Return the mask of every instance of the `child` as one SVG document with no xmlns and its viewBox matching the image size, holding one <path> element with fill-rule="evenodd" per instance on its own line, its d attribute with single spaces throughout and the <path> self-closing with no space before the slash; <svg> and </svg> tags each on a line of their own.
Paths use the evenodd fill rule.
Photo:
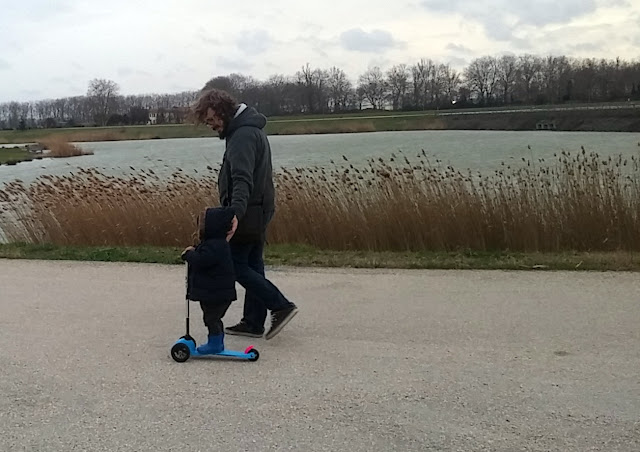
<svg viewBox="0 0 640 452">
<path fill-rule="evenodd" d="M 233 261 L 227 237 L 227 233 L 231 228 L 234 212 L 231 208 L 224 207 L 206 209 L 198 218 L 199 244 L 195 247 L 187 247 L 180 257 L 188 263 L 187 290 L 187 299 L 193 301 L 199 301 L 203 312 L 204 322 L 208 329 L 208 343 L 196 348 L 200 354 L 215 354 L 224 350 L 224 332 L 222 319 L 231 303 L 237 299 Z"/>
</svg>

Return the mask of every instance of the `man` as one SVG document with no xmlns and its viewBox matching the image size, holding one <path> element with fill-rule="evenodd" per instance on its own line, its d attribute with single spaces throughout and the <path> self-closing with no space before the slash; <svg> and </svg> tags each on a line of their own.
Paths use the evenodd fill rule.
<svg viewBox="0 0 640 452">
<path fill-rule="evenodd" d="M 225 329 L 226 334 L 259 337 L 263 336 L 267 310 L 271 310 L 271 327 L 266 336 L 267 341 L 277 335 L 282 329 L 298 312 L 297 306 L 285 298 L 275 285 L 265 278 L 263 252 L 267 227 L 275 211 L 275 191 L 273 181 L 270 144 L 264 131 L 267 118 L 251 107 L 237 102 L 231 95 L 222 90 L 210 89 L 203 92 L 194 107 L 196 123 L 205 123 L 218 133 L 220 139 L 227 141 L 218 180 L 218 186 L 221 205 L 231 207 L 235 214 L 232 227 L 228 234 L 232 236 L 230 243 L 237 280 L 246 290 L 243 318 L 237 325 Z"/>
</svg>

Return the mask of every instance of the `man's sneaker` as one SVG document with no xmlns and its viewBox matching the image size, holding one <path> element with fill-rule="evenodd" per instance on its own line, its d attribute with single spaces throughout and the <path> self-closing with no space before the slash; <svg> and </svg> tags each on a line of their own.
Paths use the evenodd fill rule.
<svg viewBox="0 0 640 452">
<path fill-rule="evenodd" d="M 263 332 L 255 331 L 249 328 L 249 327 L 244 321 L 240 321 L 239 323 L 233 326 L 225 328 L 225 333 L 229 335 L 236 335 L 250 337 L 259 338 L 263 336 Z"/>
<path fill-rule="evenodd" d="M 276 311 L 271 312 L 271 328 L 266 335 L 267 340 L 271 339 L 277 335 L 283 328 L 298 312 L 298 309 L 295 305 L 290 308 L 286 308 L 282 310 Z"/>
</svg>

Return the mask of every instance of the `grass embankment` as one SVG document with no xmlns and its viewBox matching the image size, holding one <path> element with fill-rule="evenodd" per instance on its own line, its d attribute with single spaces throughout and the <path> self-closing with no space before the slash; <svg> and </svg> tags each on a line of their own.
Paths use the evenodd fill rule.
<svg viewBox="0 0 640 452">
<path fill-rule="evenodd" d="M 28 161 L 33 159 L 34 155 L 23 149 L 18 147 L 0 147 L 0 165 L 4 164 L 13 165 L 18 163 L 22 161 Z"/>
<path fill-rule="evenodd" d="M 333 115 L 307 115 L 270 117 L 266 130 L 269 135 L 276 135 L 373 132 L 378 131 L 437 130 L 535 130 L 537 122 L 541 120 L 555 120 L 558 130 L 585 131 L 640 131 L 640 111 L 632 105 L 620 110 L 588 110 L 542 111 L 546 108 L 558 108 L 552 106 L 516 107 L 527 111 L 513 112 L 511 108 L 494 108 L 491 114 L 469 114 L 487 112 L 482 109 L 450 110 L 413 112 L 368 111 Z M 69 142 L 80 142 L 208 137 L 216 135 L 205 126 L 181 125 L 151 125 L 147 126 L 129 126 L 41 129 L 0 131 L 0 143 L 23 143 L 39 141 L 45 137 L 62 136 Z M 593 105 L 586 105 L 590 108 L 598 108 Z M 585 108 L 576 104 L 577 108 Z"/>
<path fill-rule="evenodd" d="M 62 137 L 69 142 L 88 142 L 107 141 L 140 140 L 178 138 L 210 137 L 216 135 L 211 130 L 203 126 L 199 127 L 188 125 L 159 125 L 155 126 L 96 127 L 61 128 L 47 129 L 39 129 L 0 131 L 0 143 L 28 143 L 41 141 L 50 138 Z"/>
<path fill-rule="evenodd" d="M 306 245 L 270 245 L 265 248 L 265 263 L 272 266 L 332 267 L 410 269 L 538 270 L 603 271 L 640 271 L 640 254 L 627 252 L 572 253 L 448 252 L 387 252 L 365 251 L 340 251 L 322 250 Z M 150 246 L 132 247 L 100 247 L 49 245 L 38 245 L 23 243 L 0 244 L 0 258 L 19 259 L 68 260 L 106 262 L 133 262 L 167 264 L 183 264 L 180 255 L 184 247 L 154 247 Z"/>
<path fill-rule="evenodd" d="M 65 158 L 93 154 L 93 151 L 84 150 L 78 146 L 70 143 L 62 136 L 53 136 L 41 140 L 39 144 L 43 145 L 47 152 L 36 154 L 30 152 L 25 149 L 19 147 L 5 148 L 0 148 L 0 164 L 14 165 L 21 162 L 45 158 Z"/>
<path fill-rule="evenodd" d="M 345 133 L 404 130 L 443 129 L 441 121 L 436 120 L 432 112 L 421 116 L 401 115 L 397 117 L 361 117 L 348 115 L 339 117 L 335 116 L 330 117 L 324 116 L 315 118 L 301 117 L 269 119 L 266 129 L 267 133 L 271 135 L 290 135 L 336 133 Z M 157 125 L 151 126 L 102 127 L 46 129 L 34 129 L 22 131 L 0 131 L 0 143 L 25 143 L 39 141 L 53 137 L 61 137 L 70 142 L 83 142 L 185 138 L 215 137 L 216 133 L 204 126 L 182 125 Z"/>
<path fill-rule="evenodd" d="M 272 266 L 331 267 L 408 269 L 457 269 L 567 271 L 640 271 L 640 254 L 631 252 L 563 253 L 461 252 L 386 252 L 364 251 L 338 251 L 322 250 L 306 245 L 268 245 L 265 250 L 265 263 Z M 72 246 L 14 243 L 12 244 L 0 244 L 0 258 L 21 259 L 66 260 L 112 262 L 129 262 L 171 264 L 183 264 L 179 256 L 184 247 L 104 247 Z"/>
<path fill-rule="evenodd" d="M 269 230 L 269 258 L 271 263 L 429 268 L 519 268 L 638 269 L 636 254 L 640 249 L 640 161 L 621 157 L 604 159 L 584 151 L 574 156 L 564 152 L 553 162 L 524 162 L 518 167 L 505 166 L 491 175 L 465 174 L 420 155 L 415 163 L 402 155 L 370 162 L 367 166 L 355 167 L 347 161 L 329 168 L 311 168 L 291 170 L 277 174 L 278 210 Z M 134 176 L 110 177 L 94 169 L 81 169 L 74 175 L 41 177 L 28 187 L 17 181 L 0 190 L 0 225 L 10 242 L 60 246 L 56 252 L 88 252 L 96 247 L 113 253 L 146 255 L 138 247 L 160 247 L 174 259 L 177 252 L 192 242 L 196 214 L 205 207 L 217 205 L 215 169 L 208 167 L 208 172 L 189 175 L 178 169 L 170 178 L 160 177 L 151 170 L 139 170 Z M 135 247 L 129 251 L 116 251 L 124 247 Z"/>
</svg>

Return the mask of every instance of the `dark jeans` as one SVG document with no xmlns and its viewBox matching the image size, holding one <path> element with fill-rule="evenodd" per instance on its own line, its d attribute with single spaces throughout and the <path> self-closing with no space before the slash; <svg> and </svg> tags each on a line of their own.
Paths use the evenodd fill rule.
<svg viewBox="0 0 640 452">
<path fill-rule="evenodd" d="M 262 241 L 250 243 L 236 243 L 230 242 L 237 282 L 245 288 L 246 293 L 242 320 L 253 330 L 258 333 L 263 332 L 268 308 L 272 311 L 277 311 L 294 306 L 284 296 L 275 285 L 265 278 L 263 255 L 264 245 Z"/>
<path fill-rule="evenodd" d="M 209 331 L 210 336 L 220 335 L 224 333 L 222 319 L 226 313 L 232 302 L 220 303 L 210 303 L 202 302 L 200 303 L 203 313 L 203 320 Z"/>
</svg>

